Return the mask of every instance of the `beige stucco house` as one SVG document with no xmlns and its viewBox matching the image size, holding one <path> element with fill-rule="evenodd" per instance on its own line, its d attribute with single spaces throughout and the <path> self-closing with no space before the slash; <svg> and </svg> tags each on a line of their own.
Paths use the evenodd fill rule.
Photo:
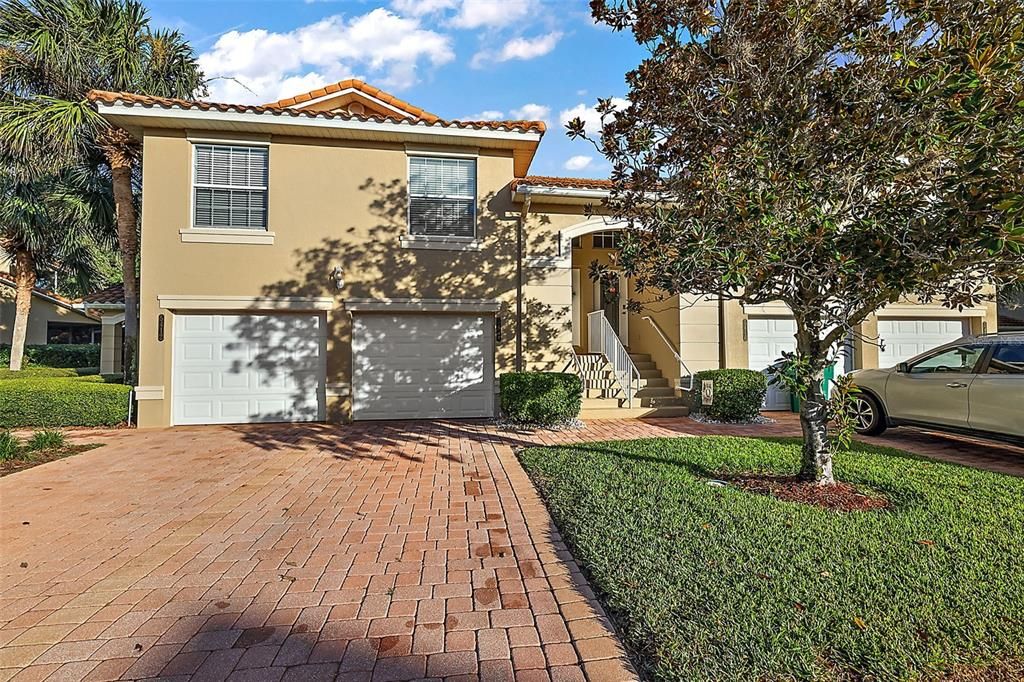
<svg viewBox="0 0 1024 682">
<path fill-rule="evenodd" d="M 711 298 L 673 297 L 637 315 L 624 310 L 631 283 L 602 289 L 587 278 L 588 263 L 613 254 L 621 224 L 585 216 L 584 206 L 599 203 L 609 188 L 604 181 L 529 176 L 530 164 L 546 130 L 543 121 L 447 121 L 354 79 L 261 107 L 174 100 L 98 91 L 90 95 L 103 117 L 135 134 L 144 144 L 138 416 L 140 426 L 235 422 L 492 416 L 496 409 L 497 375 L 517 369 L 581 371 L 591 379 L 587 414 L 676 414 L 685 409 L 679 379 L 699 370 L 724 366 L 764 368 L 793 343 L 791 320 L 784 306 L 743 307 Z M 995 312 L 987 307 L 954 312 L 938 307 L 909 304 L 884 310 L 868 324 L 888 341 L 884 357 L 873 347 L 858 348 L 853 361 L 867 367 L 892 363 L 961 332 L 995 328 Z"/>
<path fill-rule="evenodd" d="M 26 345 L 42 345 L 50 343 L 95 343 L 99 341 L 101 330 L 100 320 L 80 307 L 77 302 L 45 289 L 37 287 L 33 291 L 33 299 L 28 321 Z M 15 304 L 16 288 L 13 276 L 0 272 L 0 345 L 10 345 L 12 341 L 16 309 Z"/>
</svg>

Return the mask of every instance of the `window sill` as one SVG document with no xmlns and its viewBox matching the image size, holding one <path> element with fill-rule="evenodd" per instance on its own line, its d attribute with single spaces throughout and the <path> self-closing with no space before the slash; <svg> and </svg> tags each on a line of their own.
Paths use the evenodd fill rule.
<svg viewBox="0 0 1024 682">
<path fill-rule="evenodd" d="M 402 235 L 400 239 L 401 248 L 436 250 L 463 251 L 478 251 L 482 250 L 482 244 L 477 238 L 469 237 L 451 237 L 416 235 Z"/>
<path fill-rule="evenodd" d="M 272 245 L 276 236 L 274 232 L 260 230 L 217 228 L 187 228 L 179 230 L 181 242 L 210 243 L 237 244 L 249 244 Z"/>
</svg>

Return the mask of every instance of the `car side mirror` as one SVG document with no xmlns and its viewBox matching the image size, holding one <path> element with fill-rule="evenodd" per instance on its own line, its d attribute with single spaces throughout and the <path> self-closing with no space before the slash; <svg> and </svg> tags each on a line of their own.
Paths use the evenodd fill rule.
<svg viewBox="0 0 1024 682">
<path fill-rule="evenodd" d="M 898 373 L 909 373 L 910 369 L 907 362 L 901 362 L 897 364 L 896 369 Z"/>
</svg>

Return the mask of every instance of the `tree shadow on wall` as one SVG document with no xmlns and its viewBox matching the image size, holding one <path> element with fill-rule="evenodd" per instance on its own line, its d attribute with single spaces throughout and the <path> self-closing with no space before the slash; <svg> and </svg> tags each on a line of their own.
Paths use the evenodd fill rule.
<svg viewBox="0 0 1024 682">
<path fill-rule="evenodd" d="M 287 338 L 288 316 L 240 316 L 234 330 L 256 351 L 249 361 L 266 381 L 289 386 L 291 404 L 260 421 L 291 421 L 308 416 L 324 392 L 310 363 L 326 358 L 327 393 L 349 390 L 348 378 L 356 376 L 350 388 L 362 404 L 372 404 L 386 393 L 400 409 L 393 415 L 372 414 L 400 420 L 415 410 L 443 418 L 447 406 L 467 405 L 479 398 L 485 374 L 510 370 L 514 365 L 516 342 L 517 231 L 520 206 L 513 203 L 509 187 L 484 196 L 479 203 L 477 223 L 478 248 L 458 250 L 410 248 L 399 241 L 408 232 L 406 183 L 402 180 L 380 181 L 369 178 L 358 188 L 368 201 L 364 211 L 338 206 L 338 224 L 302 225 L 307 233 L 325 235 L 309 247 L 292 251 L 290 277 L 263 285 L 261 294 L 270 299 L 334 297 L 335 307 L 326 316 L 325 340 L 314 359 L 310 344 L 265 343 L 266 339 Z M 478 299 L 499 301 L 493 332 L 476 323 L 473 327 L 435 325 L 409 319 L 391 321 L 385 334 L 365 325 L 353 350 L 353 314 L 344 309 L 344 301 L 355 299 Z M 531 368 L 561 370 L 566 364 L 568 347 L 558 348 L 559 340 L 570 338 L 571 324 L 569 306 L 554 306 L 529 296 L 523 296 L 523 359 Z M 415 370 L 378 372 L 372 362 L 373 356 L 415 356 L 430 351 L 443 358 L 440 363 Z M 295 439 L 281 429 L 253 429 L 239 428 L 247 442 L 262 448 L 293 446 Z M 302 440 L 324 448 L 336 448 L 345 437 L 345 428 L 303 427 Z M 479 335 L 494 333 L 494 362 L 479 353 Z M 538 254 L 552 242 L 539 236 L 522 246 L 524 254 Z M 551 271 L 524 267 L 524 287 Z M 343 416 L 336 407 L 323 416 L 332 422 L 340 421 Z M 368 214 L 369 220 L 344 222 L 344 215 Z M 345 285 L 339 292 L 333 274 L 340 267 Z M 400 429 L 403 440 L 392 441 L 407 443 L 408 430 Z"/>
</svg>

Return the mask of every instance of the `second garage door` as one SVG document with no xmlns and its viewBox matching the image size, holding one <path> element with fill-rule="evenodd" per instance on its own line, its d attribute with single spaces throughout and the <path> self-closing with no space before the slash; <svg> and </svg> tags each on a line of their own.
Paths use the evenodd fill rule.
<svg viewBox="0 0 1024 682">
<path fill-rule="evenodd" d="M 353 315 L 353 417 L 360 420 L 459 417 L 491 417 L 494 413 L 494 317 L 488 316 L 445 314 L 386 314 L 365 313 Z"/>
<path fill-rule="evenodd" d="M 878 334 L 883 347 L 879 349 L 879 367 L 888 368 L 926 351 L 959 338 L 965 334 L 963 319 L 895 319 L 879 318 L 878 323 Z"/>
</svg>

